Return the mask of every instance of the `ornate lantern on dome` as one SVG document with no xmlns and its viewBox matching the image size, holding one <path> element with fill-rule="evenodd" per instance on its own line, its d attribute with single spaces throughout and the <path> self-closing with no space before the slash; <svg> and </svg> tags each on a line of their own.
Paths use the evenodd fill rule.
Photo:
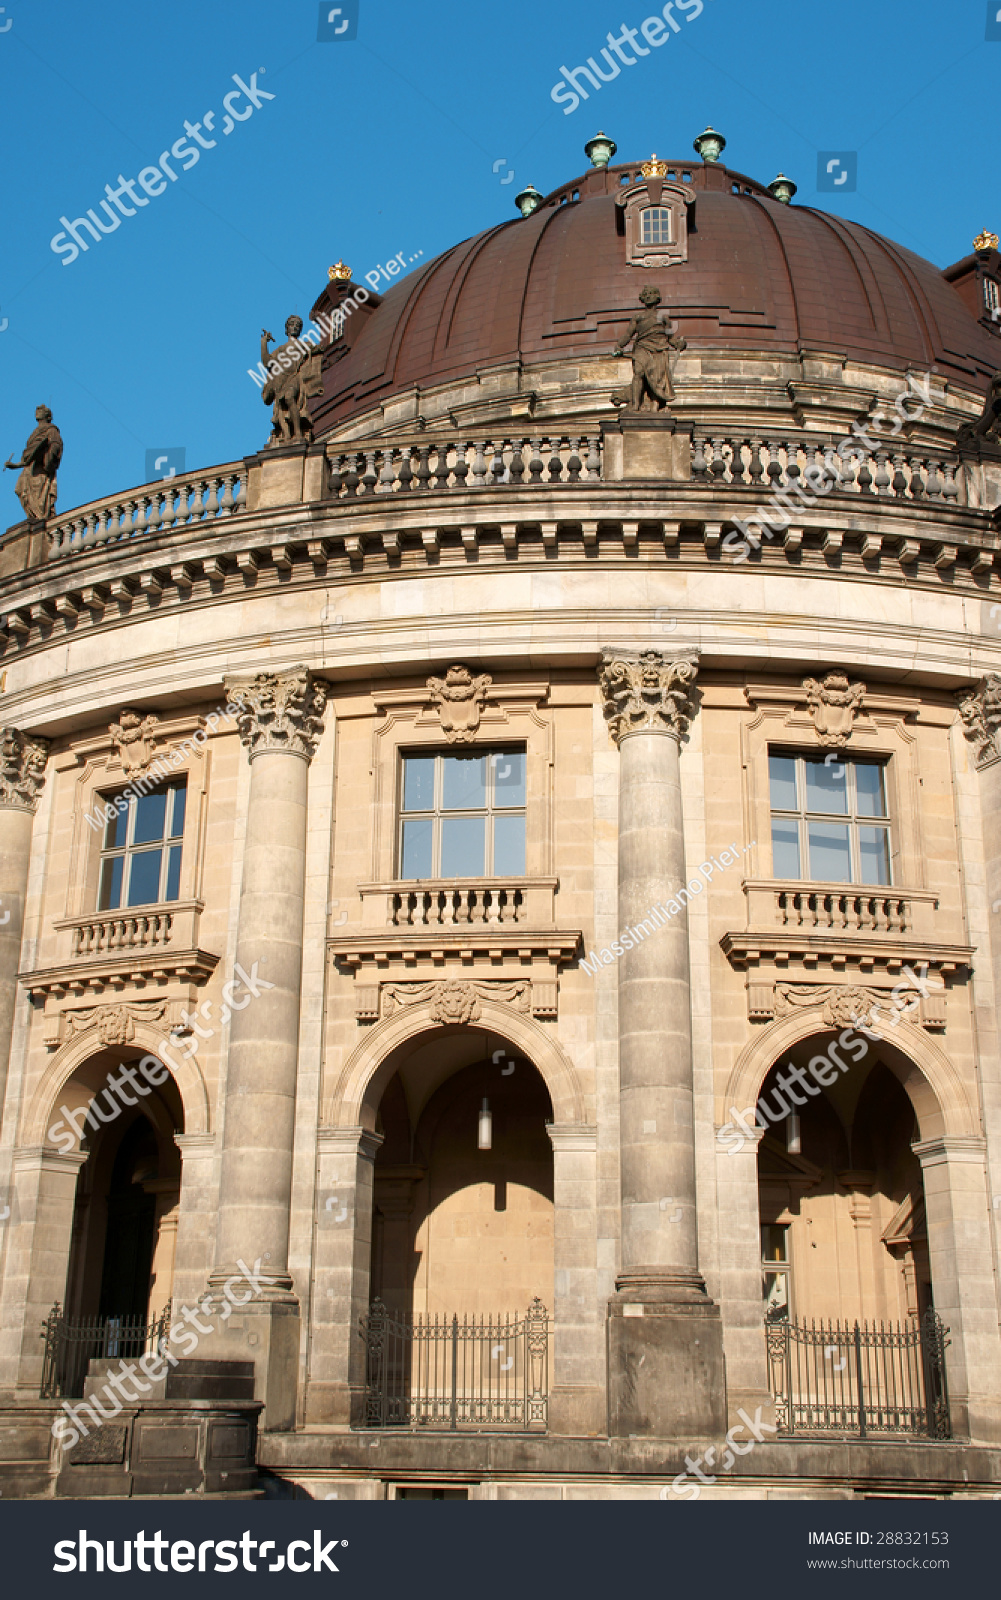
<svg viewBox="0 0 1001 1600">
<path fill-rule="evenodd" d="M 616 153 L 617 145 L 600 130 L 598 135 L 587 142 L 584 147 L 584 152 L 593 167 L 601 169 L 605 168 Z"/>
<path fill-rule="evenodd" d="M 726 144 L 726 139 L 722 134 L 713 129 L 710 124 L 693 142 L 693 147 L 705 163 L 716 163 Z"/>
<path fill-rule="evenodd" d="M 781 203 L 788 205 L 797 191 L 798 186 L 780 172 L 777 176 L 768 186 L 769 191 L 775 199 Z"/>
<path fill-rule="evenodd" d="M 515 203 L 523 217 L 528 217 L 534 213 L 542 203 L 543 196 L 529 183 L 515 198 Z"/>
</svg>

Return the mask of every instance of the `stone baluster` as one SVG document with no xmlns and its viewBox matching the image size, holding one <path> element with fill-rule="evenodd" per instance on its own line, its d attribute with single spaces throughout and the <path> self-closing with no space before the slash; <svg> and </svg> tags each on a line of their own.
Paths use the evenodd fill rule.
<svg viewBox="0 0 1001 1600">
<path fill-rule="evenodd" d="M 525 464 L 523 452 L 523 440 L 516 439 L 511 442 L 512 457 L 508 471 L 509 480 L 517 484 L 522 482 L 525 472 Z"/>
<path fill-rule="evenodd" d="M 475 456 L 472 465 L 472 486 L 476 488 L 485 486 L 486 480 L 486 461 L 484 455 L 483 441 L 477 441 L 475 447 Z"/>
<path fill-rule="evenodd" d="M 379 492 L 386 493 L 392 493 L 396 477 L 395 464 L 396 451 L 390 447 L 382 452 L 382 465 L 379 477 Z"/>
<path fill-rule="evenodd" d="M 567 463 L 567 470 L 569 479 L 572 483 L 579 481 L 581 473 L 581 462 L 579 454 L 580 439 L 570 439 L 570 452 Z"/>
<path fill-rule="evenodd" d="M 562 481 L 564 470 L 561 452 L 561 446 L 564 441 L 557 437 L 550 440 L 550 456 L 548 466 L 548 476 L 550 481 Z"/>
<path fill-rule="evenodd" d="M 888 459 L 888 453 L 880 448 L 876 453 L 877 468 L 874 481 L 877 494 L 884 495 L 891 492 L 891 480 L 887 465 Z"/>
<path fill-rule="evenodd" d="M 378 479 L 374 464 L 376 452 L 373 448 L 364 452 L 365 466 L 361 479 L 363 496 L 368 496 L 374 494 Z"/>
<path fill-rule="evenodd" d="M 601 462 L 598 435 L 590 435 L 587 462 L 587 479 L 598 479 L 601 475 Z"/>
<path fill-rule="evenodd" d="M 955 465 L 951 462 L 945 461 L 945 482 L 942 490 L 944 499 L 956 502 L 958 498 L 958 487 L 955 474 Z"/>
<path fill-rule="evenodd" d="M 413 480 L 412 457 L 412 446 L 405 446 L 402 451 L 399 472 L 399 480 L 400 492 L 405 493 L 411 489 Z"/>
<path fill-rule="evenodd" d="M 909 460 L 910 480 L 910 492 L 913 499 L 920 499 L 925 493 L 925 484 L 922 475 L 922 459 L 913 455 Z"/>
<path fill-rule="evenodd" d="M 424 491 L 428 489 L 431 476 L 429 465 L 430 446 L 424 445 L 419 447 L 418 464 L 416 475 L 416 484 L 418 491 Z"/>
<path fill-rule="evenodd" d="M 600 685 L 606 719 L 619 752 L 618 919 L 620 933 L 634 928 L 633 945 L 617 962 L 618 990 L 621 1223 L 620 1267 L 609 1312 L 609 1413 L 611 1433 L 654 1436 L 717 1435 L 725 1424 L 722 1336 L 718 1307 L 708 1298 L 698 1265 L 691 1001 L 686 901 L 673 898 L 686 883 L 686 856 L 680 780 L 680 742 L 693 716 L 697 660 L 648 650 L 638 654 L 604 651 Z"/>
<path fill-rule="evenodd" d="M 537 485 L 541 484 L 544 465 L 541 454 L 541 439 L 537 436 L 530 439 L 531 457 L 529 463 L 529 471 L 532 484 Z"/>
<path fill-rule="evenodd" d="M 461 489 L 465 488 L 470 466 L 467 457 L 468 446 L 459 440 L 455 446 L 456 458 L 453 470 L 456 488 Z"/>
<path fill-rule="evenodd" d="M 926 487 L 926 494 L 929 499 L 938 499 L 942 497 L 943 482 L 940 473 L 941 461 L 929 459 L 928 464 L 928 473 Z"/>
</svg>

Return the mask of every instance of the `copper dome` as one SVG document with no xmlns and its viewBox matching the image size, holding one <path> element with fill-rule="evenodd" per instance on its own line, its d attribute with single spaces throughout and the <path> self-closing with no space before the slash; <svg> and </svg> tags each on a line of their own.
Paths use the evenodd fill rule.
<svg viewBox="0 0 1001 1600">
<path fill-rule="evenodd" d="M 758 182 L 713 163 L 670 162 L 671 173 L 697 192 L 687 260 L 653 269 L 629 265 L 615 203 L 624 183 L 640 179 L 639 163 L 594 170 L 550 193 L 533 215 L 508 221 L 462 242 L 391 287 L 347 321 L 346 350 L 326 368 L 323 397 L 312 408 L 317 431 L 323 433 L 401 392 L 461 379 L 487 367 L 609 355 L 625 331 L 644 283 L 658 286 L 691 347 L 795 356 L 804 351 L 825 352 L 892 369 L 937 369 L 943 380 L 981 391 L 999 364 L 999 336 L 974 308 L 975 256 L 944 270 L 876 233 L 826 212 L 780 203 Z M 314 314 L 339 299 L 335 285 L 317 300 Z"/>
</svg>

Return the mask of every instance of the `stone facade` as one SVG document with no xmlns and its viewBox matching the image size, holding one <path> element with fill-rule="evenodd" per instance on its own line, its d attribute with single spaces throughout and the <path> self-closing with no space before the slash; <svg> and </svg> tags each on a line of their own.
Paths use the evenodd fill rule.
<svg viewBox="0 0 1001 1600">
<path fill-rule="evenodd" d="M 777 1425 L 762 1292 L 763 1271 L 796 1318 L 904 1324 L 934 1307 L 947 1327 L 951 1442 L 767 1438 L 711 1493 L 852 1497 L 863 1485 L 979 1496 L 996 1478 L 1001 1435 L 997 1198 L 1001 1193 L 1001 869 L 996 528 L 1001 466 L 954 457 L 955 428 L 978 411 L 977 390 L 941 392 L 909 437 L 907 473 L 884 494 L 837 489 L 745 563 L 727 559 L 722 539 L 763 500 L 755 473 L 707 472 L 704 429 L 761 445 L 761 393 L 788 395 L 790 370 L 812 386 L 803 449 L 836 442 L 865 394 L 898 392 L 892 367 L 692 345 L 676 366 L 680 432 L 611 417 L 606 394 L 629 366 L 606 354 L 537 373 L 544 421 L 525 445 L 523 481 L 510 472 L 517 385 L 506 368 L 437 384 L 430 432 L 411 447 L 406 396 L 351 415 L 324 441 L 269 451 L 182 483 L 51 520 L 47 547 L 0 544 L 5 729 L 0 801 L 0 1065 L 7 1069 L 0 1142 L 2 1435 L 24 1443 L 0 1464 L 5 1493 L 40 1494 L 81 1474 L 50 1440 L 40 1327 L 57 1301 L 71 1318 L 203 1306 L 199 1359 L 253 1364 L 261 1466 L 295 1493 L 376 1499 L 423 1482 L 463 1487 L 475 1498 L 661 1497 L 692 1451 L 721 1440 L 743 1407 Z M 544 1426 L 523 1435 L 372 1429 L 360 1324 L 375 1296 L 395 1313 L 443 1318 L 520 1317 L 537 1295 L 551 1318 Z M 890 830 L 889 883 L 782 874 L 773 855 L 770 757 L 836 774 L 840 762 L 882 767 Z M 766 1129 L 725 1137 L 789 1062 L 805 1067 L 857 1022 L 888 1014 L 907 971 L 929 974 L 925 992 L 842 1080 Z M 184 783 L 184 826 L 137 842 L 103 810 L 151 770 L 161 793 Z M 501 857 L 502 817 L 524 817 L 524 862 L 461 872 L 444 863 L 450 804 Z M 90 1127 L 82 1119 L 111 1072 L 148 1056 L 168 1068 L 156 1092 Z M 158 899 L 128 905 L 124 874 L 154 845 L 164 852 Z M 447 787 L 485 755 L 489 801 L 448 801 Z M 226 1288 L 250 1268 L 268 1282 L 230 1314 Z M 423 826 L 421 871 L 403 871 L 408 812 Z M 442 428 L 450 406 L 485 443 L 458 448 Z M 124 1239 L 149 1260 L 148 1287 L 123 1272 Z M 513 759 L 525 787 L 506 808 L 500 784 Z M 543 439 L 561 472 L 530 471 Z"/>
</svg>

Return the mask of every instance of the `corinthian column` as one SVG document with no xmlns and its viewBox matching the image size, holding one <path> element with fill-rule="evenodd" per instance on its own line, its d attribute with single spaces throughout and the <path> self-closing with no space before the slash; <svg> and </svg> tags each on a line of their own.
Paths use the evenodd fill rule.
<svg viewBox="0 0 1001 1600">
<path fill-rule="evenodd" d="M 271 1283 L 225 1324 L 226 1353 L 255 1360 L 257 1397 L 265 1400 L 264 1425 L 273 1429 L 294 1426 L 298 1338 L 298 1305 L 288 1268 L 289 1222 L 300 1005 L 306 842 L 308 769 L 321 732 L 326 691 L 303 666 L 282 674 L 267 673 L 226 683 L 228 697 L 244 705 L 237 723 L 252 766 L 237 938 L 237 964 L 250 979 L 250 998 L 232 1016 L 225 1089 L 225 1108 L 215 1266 L 209 1286 L 217 1290 L 235 1275 L 237 1296 L 247 1293 L 239 1261 L 252 1266 L 259 1257 Z"/>
<path fill-rule="evenodd" d="M 673 659 L 650 649 L 638 655 L 606 651 L 599 679 L 611 735 L 620 752 L 618 876 L 619 933 L 632 941 L 618 963 L 620 1111 L 621 1254 L 616 1296 L 609 1306 L 610 1416 L 613 1433 L 666 1435 L 715 1426 L 723 1417 L 722 1337 L 718 1309 L 708 1298 L 698 1268 L 690 985 L 687 915 L 678 894 L 687 881 L 680 777 L 680 742 L 695 713 L 693 694 L 698 665 L 694 656 Z"/>
<path fill-rule="evenodd" d="M 7 727 L 0 729 L 0 1118 L 2 1122 L 17 990 L 16 976 L 19 964 L 33 819 L 44 781 L 48 742 Z"/>
</svg>

